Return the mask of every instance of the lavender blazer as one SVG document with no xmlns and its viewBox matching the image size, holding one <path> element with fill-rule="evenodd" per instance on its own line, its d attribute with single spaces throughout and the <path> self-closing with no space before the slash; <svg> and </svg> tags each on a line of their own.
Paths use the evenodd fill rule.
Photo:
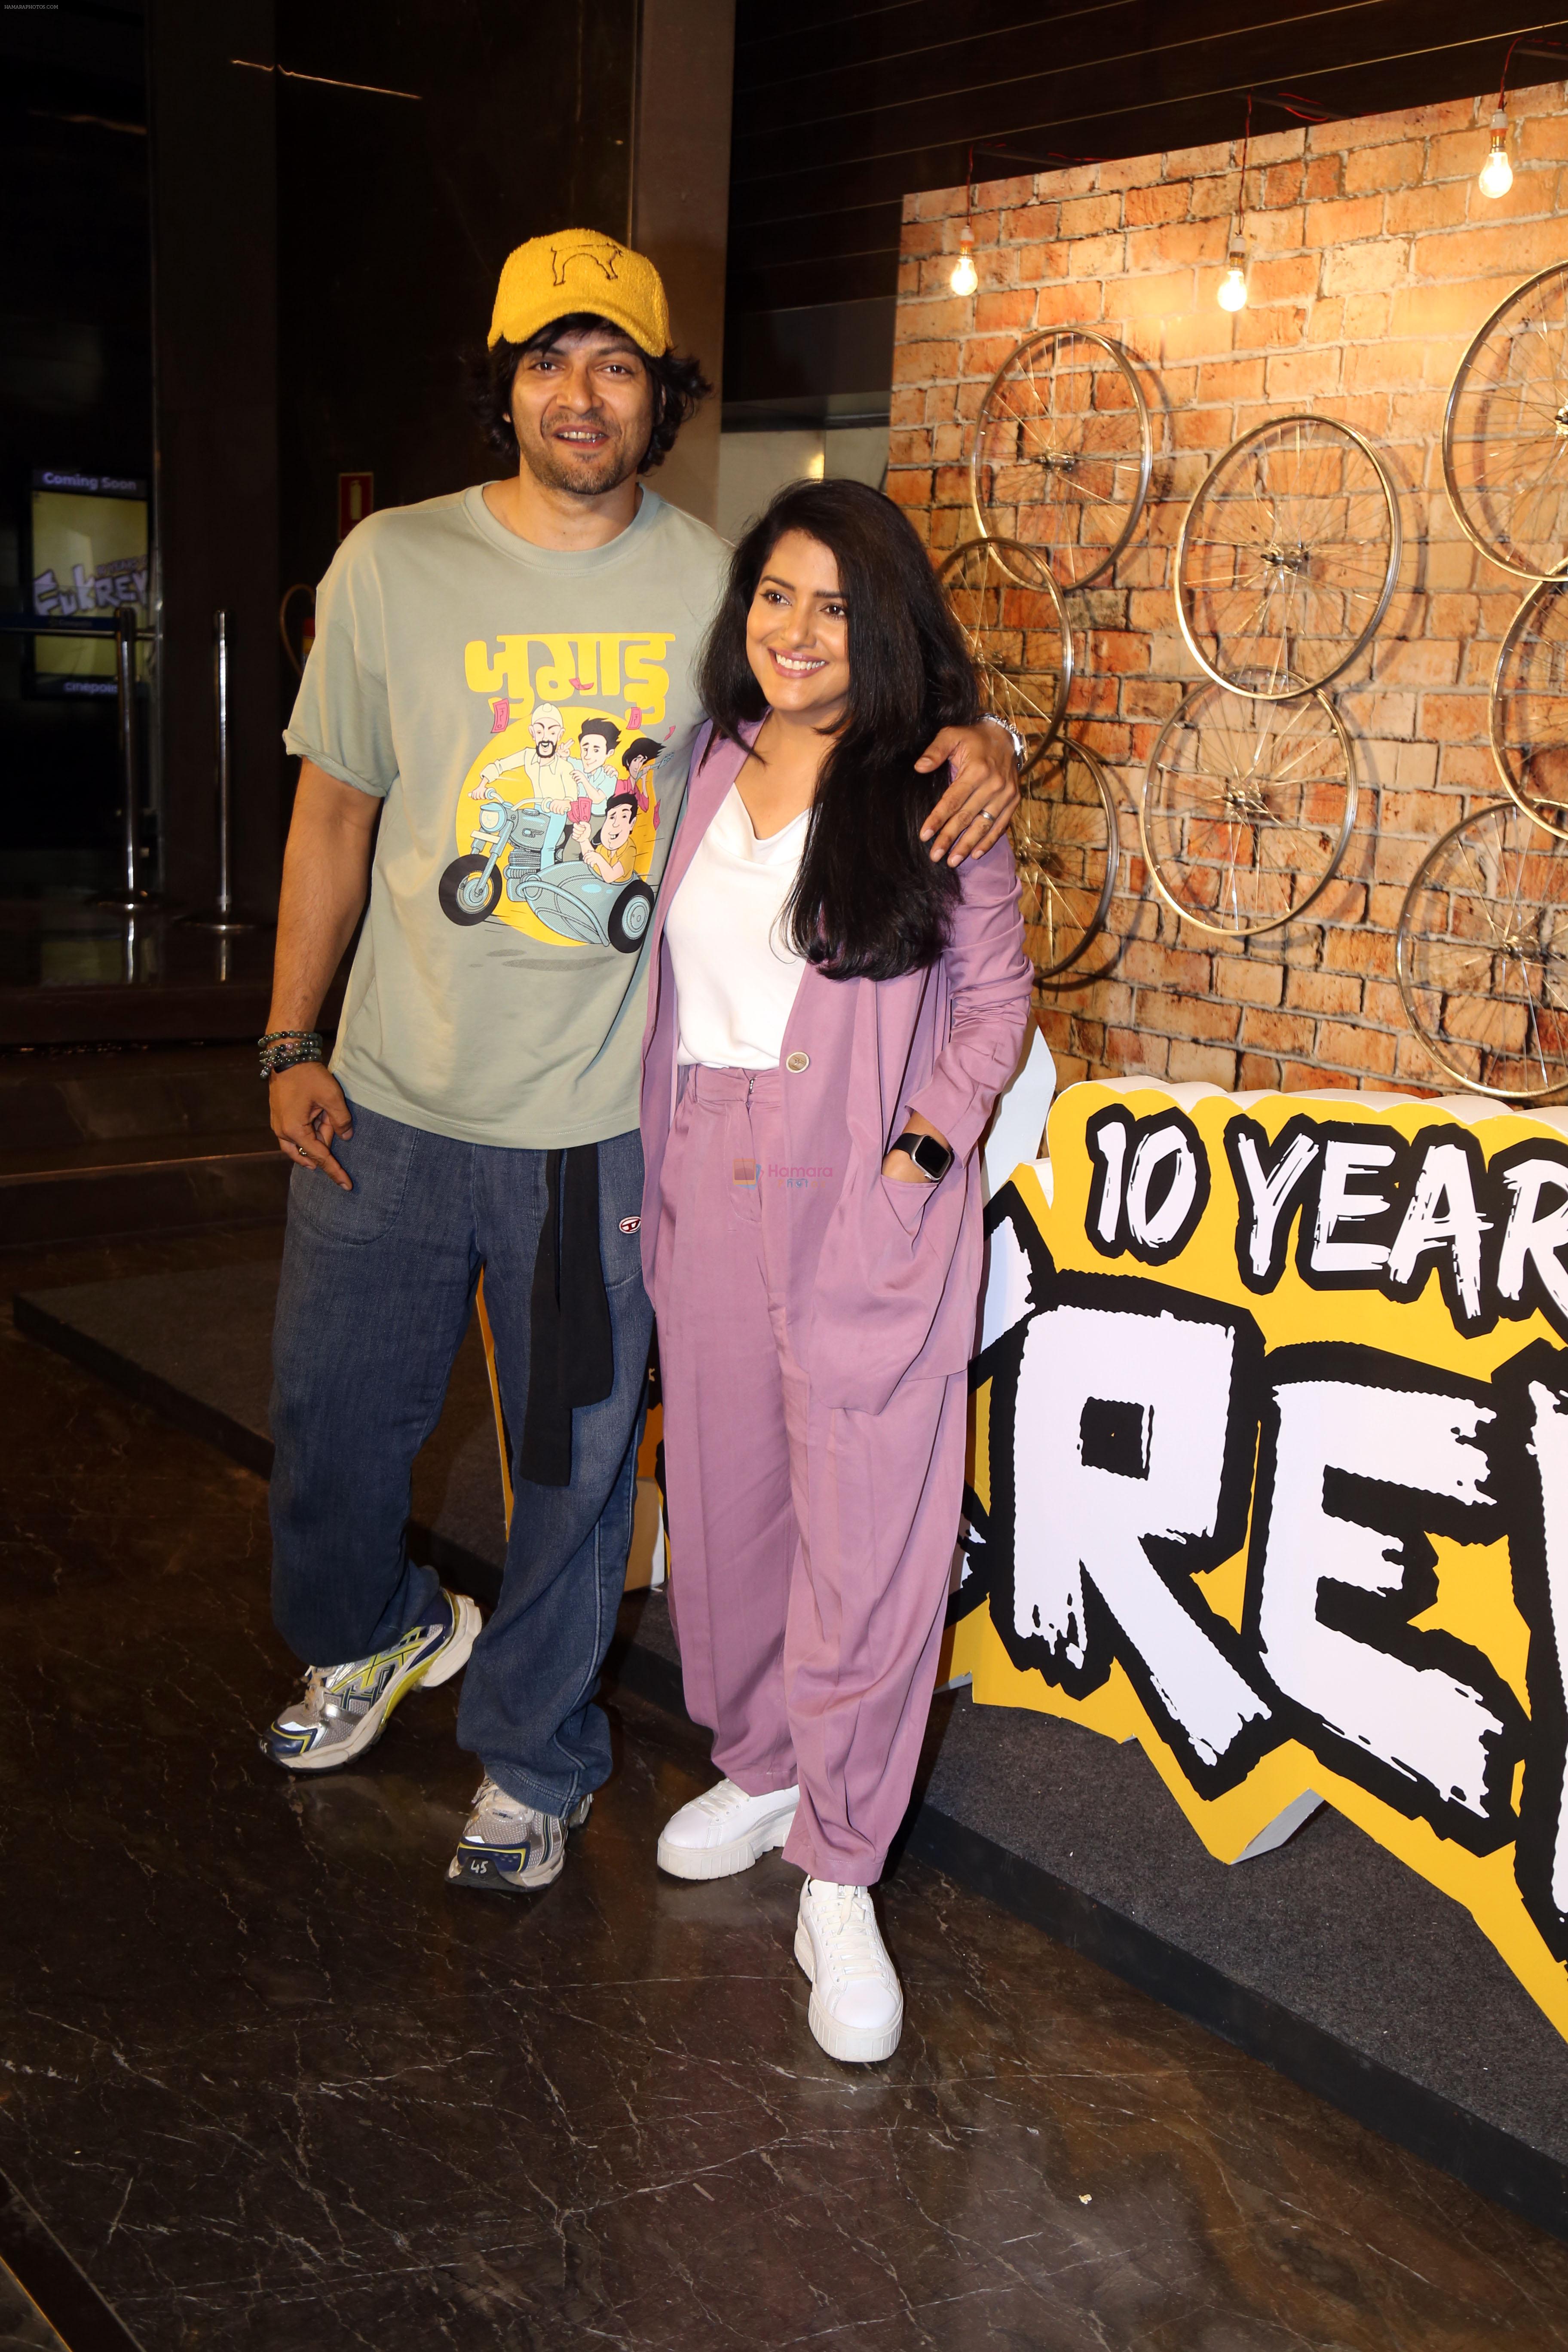
<svg viewBox="0 0 1568 2352">
<path fill-rule="evenodd" d="M 947 948 L 936 964 L 889 982 L 833 981 L 807 965 L 788 1021 L 781 1057 L 790 1166 L 812 1177 L 794 1189 L 785 1307 L 791 1347 L 822 1401 L 830 1405 L 880 1412 L 904 1375 L 934 1376 L 962 1371 L 973 1352 L 983 1244 L 978 1143 L 996 1097 L 1016 1070 L 1027 1022 L 1031 988 L 1011 847 L 1005 837 L 981 858 L 964 863 Z M 662 883 L 653 931 L 640 1118 L 646 1169 L 640 1241 L 646 1281 L 658 1313 L 665 1235 L 660 1175 L 676 1101 L 678 1009 L 664 919 L 696 852 L 746 758 L 744 750 L 721 740 L 702 764 L 713 730 L 705 726 L 695 747 L 687 799 Z M 879 1164 L 910 1109 L 921 1113 L 953 1146 L 954 1163 L 936 1186 L 887 1181 Z"/>
</svg>

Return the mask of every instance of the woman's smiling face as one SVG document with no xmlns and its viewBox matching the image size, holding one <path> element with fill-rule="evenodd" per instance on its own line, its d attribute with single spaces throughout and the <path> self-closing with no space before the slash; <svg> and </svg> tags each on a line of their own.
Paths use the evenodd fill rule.
<svg viewBox="0 0 1568 2352">
<path fill-rule="evenodd" d="M 834 556 L 822 543 L 797 530 L 782 535 L 766 560 L 748 613 L 746 644 L 749 663 L 771 708 L 784 717 L 824 730 L 837 725 L 847 708 L 850 686 L 847 617 Z"/>
</svg>

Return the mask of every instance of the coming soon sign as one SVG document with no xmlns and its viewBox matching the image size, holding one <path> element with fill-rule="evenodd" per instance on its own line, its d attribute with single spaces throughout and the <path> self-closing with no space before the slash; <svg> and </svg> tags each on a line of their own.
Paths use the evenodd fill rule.
<svg viewBox="0 0 1568 2352">
<path fill-rule="evenodd" d="M 1070 1087 L 1051 1112 L 1048 1175 L 1021 1168 L 992 1203 L 991 1274 L 980 1358 L 969 1572 L 957 1595 L 952 1673 L 973 1673 L 975 1700 L 1055 1712 L 1117 1739 L 1137 1738 L 1209 1852 L 1229 1863 L 1275 1845 L 1324 1800 L 1467 1908 L 1559 2030 L 1568 2036 L 1568 1126 L 1468 1101 L 1451 1107 L 1393 1097 L 1228 1097 L 1205 1088 Z"/>
</svg>

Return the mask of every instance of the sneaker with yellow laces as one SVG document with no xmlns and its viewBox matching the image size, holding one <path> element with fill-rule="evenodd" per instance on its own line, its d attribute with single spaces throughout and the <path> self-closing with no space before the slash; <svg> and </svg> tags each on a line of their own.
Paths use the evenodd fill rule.
<svg viewBox="0 0 1568 2352">
<path fill-rule="evenodd" d="M 416 1686 L 434 1687 L 456 1675 L 467 1662 L 483 1621 L 473 1600 L 442 1590 L 426 1622 L 409 1628 L 396 1643 L 377 1654 L 335 1665 L 308 1668 L 300 1696 L 285 1708 L 259 1738 L 263 1753 L 293 1773 L 339 1769 L 379 1741 L 395 1707 Z"/>
</svg>

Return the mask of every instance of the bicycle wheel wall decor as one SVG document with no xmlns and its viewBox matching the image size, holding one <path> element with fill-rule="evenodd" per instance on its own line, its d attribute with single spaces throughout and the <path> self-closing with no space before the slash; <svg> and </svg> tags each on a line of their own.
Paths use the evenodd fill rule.
<svg viewBox="0 0 1568 2352">
<path fill-rule="evenodd" d="M 1568 846 L 1509 801 L 1489 805 L 1452 827 L 1430 850 L 1409 887 L 1399 919 L 1396 954 L 1397 982 L 1409 1021 L 1436 1066 L 1467 1090 L 1513 1100 L 1542 1100 L 1568 1087 Z"/>
<path fill-rule="evenodd" d="M 985 539 L 1023 543 L 1047 561 L 1064 592 L 1085 587 L 1105 576 L 1136 530 L 1148 490 L 1153 447 L 1146 400 L 1133 367 L 1120 343 L 1090 329 L 1067 327 L 1042 331 L 1021 342 L 994 376 L 982 400 L 971 457 L 971 497 L 977 530 Z"/>
<path fill-rule="evenodd" d="M 1060 589 L 1039 552 L 1005 541 L 978 540 L 960 545 L 941 565 L 938 575 L 976 665 L 986 709 L 1016 729 L 1026 742 L 1026 771 L 1040 758 L 1060 727 L 1073 673 L 1073 643 Z"/>
<path fill-rule="evenodd" d="M 1061 734 L 1023 779 L 1023 795 L 1011 824 L 1025 924 L 1025 943 L 1038 982 L 1050 984 L 1071 971 L 1103 929 L 1115 887 L 1120 845 L 1115 799 L 1106 771 L 1090 750 Z"/>
<path fill-rule="evenodd" d="M 1490 562 L 1523 579 L 1547 578 L 1568 558 L 1568 263 L 1557 263 L 1524 280 L 1489 317 L 1464 354 L 1454 377 L 1445 412 L 1442 455 L 1445 487 L 1460 529 Z"/>
<path fill-rule="evenodd" d="M 1568 583 L 1547 580 L 1528 593 L 1503 639 L 1493 676 L 1489 709 L 1489 734 L 1493 758 L 1504 787 L 1523 812 L 1560 838 L 1568 839 Z"/>
<path fill-rule="evenodd" d="M 1216 686 L 1286 701 L 1326 686 L 1343 673 L 1367 645 L 1384 614 L 1397 576 L 1402 546 L 1399 502 L 1383 457 L 1362 435 L 1327 419 L 1301 414 L 1257 427 L 1235 441 L 1212 467 L 1186 510 L 1176 551 L 1176 599 L 1179 625 L 1191 654 Z"/>
<path fill-rule="evenodd" d="M 1203 931 L 1235 939 L 1270 931 L 1302 915 L 1333 877 L 1353 824 L 1357 791 L 1349 738 L 1328 698 L 1317 692 L 1289 703 L 1207 682 L 1191 690 L 1162 730 L 1150 756 L 1140 810 L 1140 834 L 1150 878 L 1170 909 Z"/>
<path fill-rule="evenodd" d="M 1551 988 L 1538 984 L 1530 1032 L 1516 937 L 1496 971 L 1503 1013 L 1469 974 L 1434 1033 L 1458 1069 L 1442 1076 L 1415 1046 L 1395 978 L 1401 912 L 1412 872 L 1465 813 L 1506 799 L 1552 851 L 1568 850 L 1568 230 L 1548 132 L 1561 89 L 1520 97 L 1506 203 L 1473 194 L 1488 115 L 1479 100 L 1437 121 L 1420 108 L 1370 150 L 1363 124 L 1314 128 L 1312 173 L 1258 168 L 1257 144 L 1146 156 L 1132 168 L 1050 171 L 920 199 L 904 235 L 889 485 L 937 554 L 972 535 L 1027 549 L 1052 572 L 1072 625 L 1074 668 L 1064 717 L 1041 752 L 1056 699 L 999 639 L 988 670 L 997 709 L 1016 709 L 1016 669 L 1044 719 L 1028 745 L 1040 787 L 1016 822 L 1029 907 L 1039 1017 L 1074 1076 L 1142 1068 L 1230 1085 L 1306 1085 L 1314 1065 L 1338 1083 L 1448 1087 L 1479 1073 L 1452 1038 L 1464 1019 L 1497 1062 L 1529 1031 L 1530 1066 L 1503 1078 L 1539 1089 L 1553 1071 Z M 1048 896 L 1072 800 L 1055 764 L 1080 737 L 1108 766 L 1130 860 L 1093 941 L 1066 961 L 1072 924 Z M 1222 220 L 1245 194 L 1251 297 L 1236 315 L 1215 300 L 1218 268 L 1191 268 L 1197 223 Z M 1443 184 L 1479 207 L 1467 232 L 1422 240 L 1407 189 Z M 975 303 L 946 304 L 955 236 L 981 257 Z M 1101 868 L 1075 878 L 1093 921 Z M 1352 217 L 1330 183 L 1362 192 Z"/>
</svg>

